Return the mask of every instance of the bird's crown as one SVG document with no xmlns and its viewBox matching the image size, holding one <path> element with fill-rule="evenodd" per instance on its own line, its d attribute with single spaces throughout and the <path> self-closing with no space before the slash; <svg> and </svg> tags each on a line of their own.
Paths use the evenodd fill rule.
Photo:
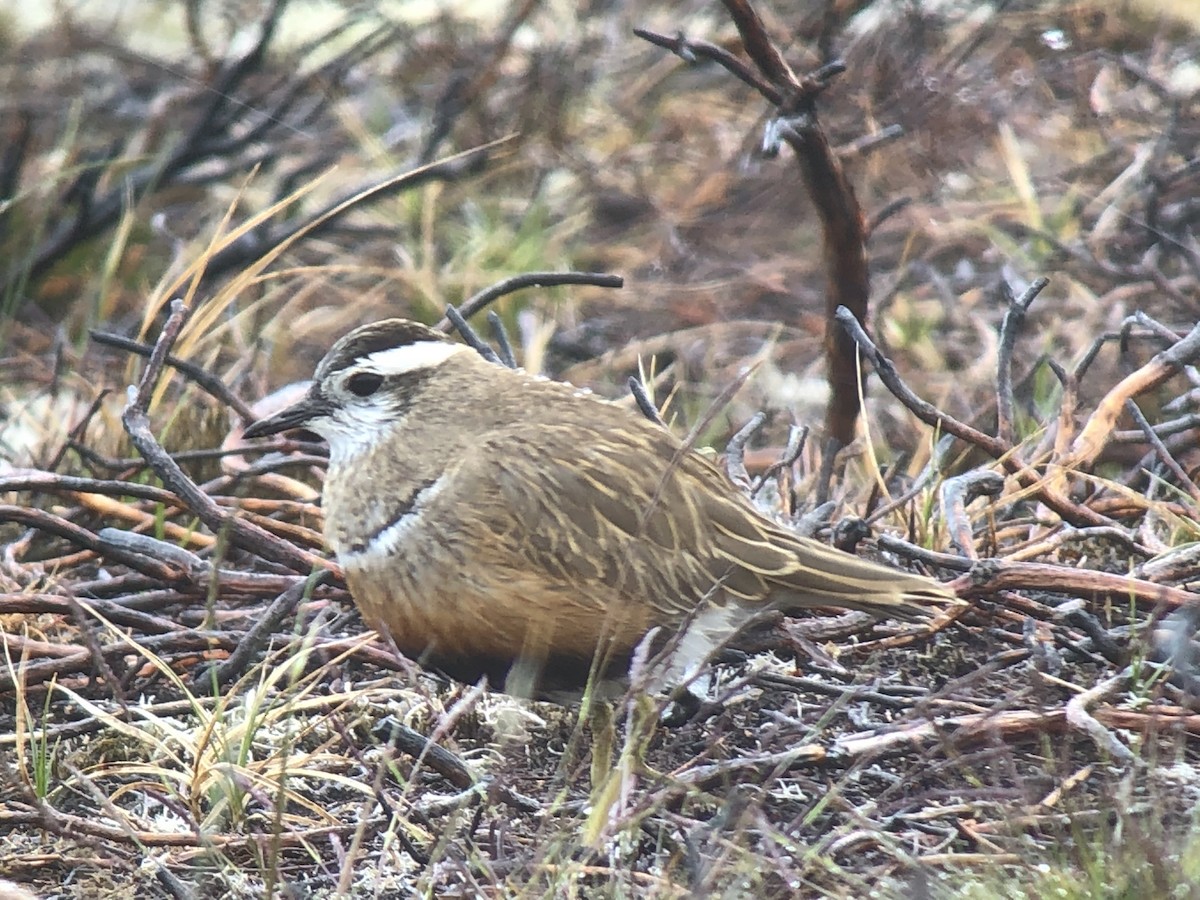
<svg viewBox="0 0 1200 900">
<path fill-rule="evenodd" d="M 383 376 L 403 374 L 433 367 L 465 346 L 449 340 L 445 335 L 419 323 L 399 318 L 392 318 L 364 325 L 346 334 L 333 345 L 317 367 L 314 380 L 320 383 L 351 368 L 361 368 Z"/>
</svg>

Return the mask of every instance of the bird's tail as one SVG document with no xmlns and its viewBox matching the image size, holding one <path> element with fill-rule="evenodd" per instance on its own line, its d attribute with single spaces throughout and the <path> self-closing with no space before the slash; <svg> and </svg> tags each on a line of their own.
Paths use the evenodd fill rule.
<svg viewBox="0 0 1200 900">
<path fill-rule="evenodd" d="M 963 602 L 951 589 L 931 578 L 893 568 L 841 551 L 817 541 L 796 537 L 794 548 L 795 570 L 772 579 L 776 588 L 773 598 L 777 606 L 785 612 L 818 607 L 829 607 L 862 611 L 883 618 L 893 618 L 913 621 L 927 619 Z"/>
<path fill-rule="evenodd" d="M 710 571 L 719 578 L 724 592 L 750 605 L 766 605 L 786 612 L 825 607 L 859 610 L 884 618 L 926 619 L 947 608 L 963 604 L 951 590 L 930 578 L 905 572 L 846 553 L 816 540 L 800 536 L 756 512 L 748 502 L 711 491 L 703 495 L 706 501 L 700 513 L 711 529 L 713 565 Z"/>
<path fill-rule="evenodd" d="M 928 577 L 906 572 L 846 553 L 820 542 L 755 521 L 755 529 L 735 533 L 732 528 L 722 528 L 721 555 L 732 565 L 722 579 L 723 590 L 746 601 L 764 603 L 786 612 L 825 607 L 863 611 L 879 617 L 912 620 L 924 620 L 962 602 L 951 589 Z"/>
</svg>

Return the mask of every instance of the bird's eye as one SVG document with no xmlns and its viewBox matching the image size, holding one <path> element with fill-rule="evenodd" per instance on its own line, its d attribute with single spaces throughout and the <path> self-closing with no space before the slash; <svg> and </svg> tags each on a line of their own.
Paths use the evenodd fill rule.
<svg viewBox="0 0 1200 900">
<path fill-rule="evenodd" d="M 349 391 L 359 397 L 368 397 L 375 393 L 381 386 L 384 380 L 382 375 L 369 372 L 361 372 L 353 375 L 346 381 L 346 386 Z"/>
</svg>

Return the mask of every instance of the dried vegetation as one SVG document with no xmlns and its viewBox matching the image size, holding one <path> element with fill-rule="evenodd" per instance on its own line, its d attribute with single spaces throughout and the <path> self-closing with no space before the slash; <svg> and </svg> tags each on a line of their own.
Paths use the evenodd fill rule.
<svg viewBox="0 0 1200 900">
<path fill-rule="evenodd" d="M 3 22 L 0 179 L 0 495 L 0 874 L 46 896 L 868 896 L 1195 896 L 1200 887 L 1197 661 L 1200 294 L 1200 39 L 1187 23 L 1101 2 L 966 4 L 852 2 L 745 4 L 594 4 L 588 11 L 518 0 L 484 15 L 273 1 L 224 5 L 196 1 L 80 19 L 63 6 L 48 23 Z M 434 320 L 501 279 L 543 269 L 617 272 L 626 284 L 510 291 L 492 305 L 523 364 L 618 396 L 635 373 L 673 426 L 717 447 L 774 512 L 954 582 L 970 607 L 932 629 L 899 629 L 849 616 L 777 623 L 719 665 L 713 715 L 667 730 L 648 697 L 631 696 L 608 718 L 433 681 L 366 634 L 319 539 L 321 447 L 294 442 L 247 449 L 237 437 L 256 397 L 304 375 L 337 334 L 385 313 Z M 867 375 L 866 409 L 854 431 L 859 365 Z M 870 336 L 840 306 L 869 313 Z"/>
</svg>

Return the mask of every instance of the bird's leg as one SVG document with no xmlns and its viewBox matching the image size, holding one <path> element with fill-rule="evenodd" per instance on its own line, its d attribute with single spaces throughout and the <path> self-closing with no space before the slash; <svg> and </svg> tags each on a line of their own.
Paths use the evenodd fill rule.
<svg viewBox="0 0 1200 900">
<path fill-rule="evenodd" d="M 711 676 L 707 671 L 694 677 L 685 684 L 676 688 L 672 693 L 659 718 L 661 724 L 669 728 L 680 727 L 693 719 L 708 703 L 707 699 L 711 685 Z"/>
<path fill-rule="evenodd" d="M 612 703 L 606 700 L 596 699 L 590 702 L 585 714 L 592 737 L 591 748 L 592 752 L 590 774 L 592 791 L 595 792 L 604 786 L 612 774 L 613 762 L 613 750 L 616 739 L 615 726 Z"/>
<path fill-rule="evenodd" d="M 696 613 L 680 634 L 676 635 L 654 664 L 647 688 L 653 693 L 670 698 L 660 717 L 661 723 L 669 727 L 677 727 L 692 719 L 707 703 L 712 682 L 710 666 L 714 657 L 737 629 L 737 616 L 732 606 L 713 604 Z"/>
<path fill-rule="evenodd" d="M 623 712 L 624 728 L 618 751 L 617 729 L 611 704 L 599 702 L 583 713 L 591 721 L 593 738 L 592 783 L 588 798 L 589 813 L 582 830 L 584 844 L 598 852 L 607 846 L 614 833 L 614 827 L 623 828 L 640 795 L 637 790 L 638 782 L 645 777 L 660 779 L 662 775 L 654 771 L 647 760 L 658 722 L 658 706 L 642 691 L 627 695 Z"/>
</svg>

